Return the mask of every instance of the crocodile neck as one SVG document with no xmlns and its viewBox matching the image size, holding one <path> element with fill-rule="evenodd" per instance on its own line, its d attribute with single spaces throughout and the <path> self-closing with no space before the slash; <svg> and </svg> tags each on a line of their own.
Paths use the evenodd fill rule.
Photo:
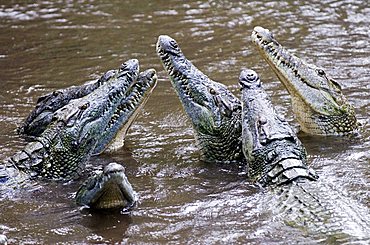
<svg viewBox="0 0 370 245">
<path fill-rule="evenodd" d="M 84 162 L 91 156 L 92 152 L 88 154 L 79 154 L 79 146 L 75 149 L 71 149 L 71 144 L 62 144 L 69 142 L 69 138 L 63 138 L 67 135 L 60 135 L 59 132 L 66 126 L 61 122 L 57 122 L 52 124 L 43 132 L 42 136 L 36 138 L 34 142 L 27 144 L 23 150 L 19 153 L 10 158 L 10 162 L 20 170 L 23 172 L 28 174 L 31 178 L 38 177 L 49 179 L 73 179 L 79 177 L 84 167 Z M 54 141 L 52 140 L 57 137 L 61 138 L 61 140 Z M 54 144 L 53 142 L 58 142 L 58 144 Z"/>
<path fill-rule="evenodd" d="M 280 117 L 272 105 L 267 94 L 263 89 L 257 73 L 252 70 L 242 70 L 239 80 L 242 87 L 243 109 L 243 132 L 242 136 L 243 142 L 243 151 L 248 163 L 249 176 L 259 184 L 271 190 L 272 195 L 267 195 L 269 200 L 264 200 L 274 217 L 275 221 L 281 222 L 305 232 L 314 237 L 323 238 L 328 242 L 343 242 L 355 239 L 369 238 L 369 221 L 368 214 L 362 218 L 363 212 L 357 212 L 366 210 L 360 205 L 339 193 L 333 188 L 326 185 L 320 181 L 314 171 L 308 167 L 306 159 L 306 152 L 303 146 L 289 125 Z"/>
<path fill-rule="evenodd" d="M 242 142 L 240 137 L 242 132 L 241 123 L 241 114 L 236 114 L 231 123 L 223 124 L 220 128 L 214 135 L 206 134 L 201 133 L 203 132 L 196 131 L 196 138 L 199 143 L 199 147 L 201 148 L 202 159 L 206 159 L 209 161 L 213 161 L 226 163 L 231 162 L 241 162 L 245 161 L 242 152 Z"/>
<path fill-rule="evenodd" d="M 312 170 L 307 167 L 306 156 L 306 152 L 304 148 L 295 142 L 293 142 L 289 139 L 283 139 L 279 140 L 275 140 L 264 147 L 259 148 L 253 151 L 248 165 L 249 175 L 253 180 L 257 181 L 264 186 L 280 186 L 294 181 L 298 179 L 303 179 L 316 180 L 317 176 Z"/>
</svg>

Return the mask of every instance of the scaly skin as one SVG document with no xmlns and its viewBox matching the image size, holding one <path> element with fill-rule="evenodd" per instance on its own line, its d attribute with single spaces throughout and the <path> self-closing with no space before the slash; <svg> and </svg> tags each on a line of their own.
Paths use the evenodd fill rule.
<svg viewBox="0 0 370 245">
<path fill-rule="evenodd" d="M 97 144 L 94 154 L 99 154 L 104 150 L 109 151 L 113 151 L 123 146 L 123 142 L 126 134 L 131 124 L 136 118 L 141 107 L 145 104 L 151 93 L 155 87 L 157 79 L 155 69 L 149 69 L 137 75 L 139 68 L 137 64 L 131 72 L 122 70 L 122 72 L 128 72 L 126 93 L 126 97 L 122 102 L 125 112 L 119 120 L 127 122 L 123 126 L 118 123 L 110 125 L 106 128 L 104 135 Z M 117 72 L 114 70 L 110 70 L 94 83 L 86 84 L 79 86 L 73 86 L 68 88 L 55 91 L 39 98 L 36 106 L 19 129 L 18 132 L 31 137 L 31 140 L 42 133 L 51 122 L 56 111 L 70 102 L 71 100 L 80 98 L 89 94 L 112 79 L 113 79 Z M 122 127 L 120 128 L 117 134 L 117 127 Z M 115 140 L 111 139 L 115 134 Z M 150 85 L 150 89 L 146 88 Z M 112 129 L 112 126 L 116 127 Z"/>
<path fill-rule="evenodd" d="M 121 102 L 119 109 L 123 111 L 120 116 L 115 118 L 116 122 L 112 124 L 108 125 L 101 140 L 99 142 L 95 148 L 94 154 L 98 154 L 103 151 L 109 152 L 118 150 L 123 146 L 126 135 L 128 130 L 133 122 L 137 117 L 142 107 L 145 105 L 154 89 L 156 87 L 157 79 L 156 71 L 153 69 L 148 69 L 140 73 L 136 81 L 127 89 L 125 97 Z"/>
<path fill-rule="evenodd" d="M 80 86 L 74 86 L 63 89 L 57 90 L 50 93 L 42 96 L 38 98 L 36 106 L 33 110 L 18 129 L 18 133 L 26 135 L 35 137 L 40 136 L 52 120 L 54 112 L 66 105 L 73 99 L 81 98 L 81 97 L 85 96 L 107 82 L 115 73 L 115 71 L 111 70 L 107 72 L 99 79 L 96 82 L 84 84 Z"/>
<path fill-rule="evenodd" d="M 262 87 L 258 74 L 252 70 L 242 70 L 239 80 L 242 90 L 242 130 L 243 152 L 247 160 L 250 177 L 259 184 L 272 190 L 273 196 L 266 201 L 271 209 L 275 220 L 281 220 L 286 224 L 299 229 L 311 237 L 321 239 L 327 243 L 355 241 L 364 241 L 370 238 L 369 211 L 354 201 L 340 194 L 336 189 L 321 182 L 313 171 L 307 166 L 305 149 L 287 122 L 281 118 L 272 105 L 269 97 Z"/>
<path fill-rule="evenodd" d="M 292 108 L 301 127 L 302 131 L 310 134 L 321 135 L 346 135 L 357 131 L 358 125 L 353 107 L 347 101 L 343 94 L 340 85 L 328 76 L 322 68 L 309 64 L 290 53 L 277 42 L 270 31 L 261 27 L 255 27 L 251 36 L 253 42 L 257 47 L 261 55 L 267 62 L 288 91 L 291 96 L 292 104 Z"/>
<path fill-rule="evenodd" d="M 241 161 L 243 158 L 241 150 L 241 119 L 241 105 L 239 100 L 223 85 L 210 79 L 194 66 L 183 54 L 175 40 L 168 36 L 162 35 L 158 37 L 157 48 L 157 53 L 161 60 L 163 65 L 169 76 L 173 86 L 187 114 L 191 120 L 201 152 L 202 159 L 209 162 L 224 162 Z"/>
<path fill-rule="evenodd" d="M 125 174 L 125 170 L 123 166 L 113 162 L 104 167 L 103 171 L 99 171 L 87 179 L 79 188 L 76 194 L 75 199 L 77 205 L 84 206 L 93 209 L 123 209 L 128 210 L 133 207 L 137 200 L 137 198 L 133 189 Z M 31 191 L 39 188 L 35 181 L 30 180 L 29 175 L 24 172 L 20 171 L 9 163 L 6 165 L 0 165 L 0 199 L 6 196 L 7 198 L 15 197 L 17 193 L 13 190 L 24 188 Z"/>
<path fill-rule="evenodd" d="M 123 208 L 127 209 L 133 206 L 137 199 L 131 185 L 127 179 L 125 174 L 125 170 L 123 166 L 116 163 L 111 163 L 105 166 L 103 170 L 91 177 L 82 184 L 78 191 L 76 195 L 76 204 L 83 206 L 87 206 L 93 209 L 110 209 Z"/>
<path fill-rule="evenodd" d="M 40 177 L 52 179 L 69 179 L 78 177 L 91 155 L 103 151 L 115 137 L 121 128 L 126 132 L 135 114 L 135 110 L 140 107 L 150 94 L 156 83 L 156 76 L 154 70 L 147 71 L 150 75 L 142 80 L 136 82 L 136 76 L 138 72 L 138 60 L 130 60 L 123 64 L 107 82 L 89 94 L 79 99 L 71 100 L 68 104 L 56 111 L 53 115 L 53 119 L 42 134 L 33 141 L 26 145 L 22 151 L 10 158 L 10 162 L 20 170 L 27 173 L 32 177 Z"/>
<path fill-rule="evenodd" d="M 124 167 L 114 162 L 105 166 L 103 170 L 87 179 L 80 187 L 75 197 L 76 205 L 84 206 L 96 210 L 100 210 L 123 209 L 123 211 L 128 211 L 135 205 L 137 198 L 133 189 L 125 174 Z M 15 167 L 8 163 L 8 166 L 0 165 L 0 201 L 5 195 L 11 197 L 15 188 L 26 188 L 31 191 L 38 187 L 33 181 L 30 181 L 29 176 L 25 173 L 17 170 Z M 0 244 L 6 244 L 8 238 L 4 235 L 0 235 Z"/>
<path fill-rule="evenodd" d="M 52 113 L 52 120 L 46 121 L 47 127 L 35 141 L 26 145 L 24 149 L 0 166 L 0 197 L 13 195 L 13 190 L 27 187 L 28 189 L 37 188 L 36 182 L 31 180 L 37 177 L 66 180 L 78 177 L 91 155 L 111 146 L 114 138 L 119 139 L 119 143 L 114 143 L 114 149 L 123 144 L 124 137 L 129 127 L 137 115 L 138 111 L 146 102 L 156 84 L 157 79 L 155 70 L 151 69 L 144 71 L 137 76 L 139 69 L 138 61 L 134 59 L 126 62 L 117 70 L 109 72 L 111 76 L 104 75 L 100 80 L 104 79 L 104 83 L 83 97 L 71 100 L 58 110 L 59 103 L 55 103 L 52 110 L 46 109 L 46 113 Z M 113 208 L 129 208 L 135 203 L 136 199 L 131 186 L 126 177 L 122 166 L 115 163 L 111 163 L 105 167 L 102 174 L 91 177 L 80 189 L 76 197 L 76 203 L 98 209 Z M 38 104 L 40 108 L 44 107 L 43 102 Z M 39 109 L 39 114 L 44 113 Z M 72 91 L 67 89 L 63 91 Z"/>
<path fill-rule="evenodd" d="M 291 168 L 298 171 L 300 175 L 305 174 L 306 178 L 315 179 L 314 174 L 311 173 L 306 166 L 306 151 L 302 144 L 290 126 L 275 110 L 267 94 L 263 89 L 257 73 L 252 70 L 243 70 L 239 79 L 242 89 L 242 101 L 243 105 L 242 122 L 242 132 L 243 152 L 246 157 L 248 166 L 249 176 L 254 179 L 258 179 L 264 185 L 275 184 L 279 185 L 295 178 L 288 170 L 290 176 L 268 175 L 272 173 L 280 173 L 280 168 L 285 169 L 285 165 L 279 166 L 280 162 L 285 160 L 292 163 L 286 163 Z"/>
</svg>

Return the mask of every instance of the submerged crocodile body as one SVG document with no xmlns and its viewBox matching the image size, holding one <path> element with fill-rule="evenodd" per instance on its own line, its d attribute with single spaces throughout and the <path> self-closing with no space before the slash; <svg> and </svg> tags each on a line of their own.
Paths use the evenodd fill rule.
<svg viewBox="0 0 370 245">
<path fill-rule="evenodd" d="M 168 36 L 162 35 L 158 37 L 157 48 L 157 53 L 161 60 L 163 65 L 169 76 L 173 86 L 188 116 L 191 120 L 201 152 L 202 160 L 213 162 L 224 162 L 242 161 L 243 157 L 241 149 L 241 104 L 238 98 L 233 95 L 223 84 L 213 81 L 196 68 L 183 54 L 175 40 Z"/>
<path fill-rule="evenodd" d="M 242 90 L 242 120 L 243 130 L 242 134 L 243 152 L 247 160 L 249 175 L 252 179 L 261 185 L 270 188 L 274 195 L 268 202 L 275 220 L 281 219 L 287 224 L 301 230 L 326 242 L 362 241 L 370 238 L 370 217 L 367 209 L 354 201 L 342 195 L 332 187 L 325 184 L 317 178 L 316 174 L 307 166 L 305 149 L 289 125 L 275 110 L 271 103 L 269 97 L 263 89 L 258 74 L 252 70 L 243 70 L 239 79 Z"/>
<path fill-rule="evenodd" d="M 253 42 L 257 47 L 261 55 L 267 62 L 279 79 L 284 85 L 291 96 L 292 104 L 292 108 L 301 127 L 302 131 L 312 134 L 323 135 L 346 135 L 357 131 L 358 125 L 353 107 L 347 101 L 343 94 L 340 85 L 328 76 L 322 68 L 309 64 L 289 52 L 277 42 L 270 31 L 261 27 L 255 27 L 251 37 Z"/>
<path fill-rule="evenodd" d="M 150 69 L 138 75 L 139 67 L 138 61 L 134 59 L 126 62 L 117 70 L 108 72 L 111 74 L 104 84 L 83 97 L 71 100 L 60 109 L 56 108 L 51 120 L 39 137 L 34 138 L 33 142 L 28 143 L 23 150 L 12 157 L 0 168 L 0 181 L 5 182 L 0 190 L 6 192 L 7 187 L 14 188 L 29 185 L 30 179 L 39 178 L 58 180 L 67 180 L 79 177 L 86 163 L 93 154 L 98 153 L 109 147 L 118 136 L 118 143 L 113 146 L 122 145 L 124 137 L 130 125 L 136 116 L 138 109 L 145 103 L 157 83 L 155 70 Z M 93 177 L 95 182 L 100 182 L 98 177 Z M 102 183 L 98 185 L 103 189 Z M 132 186 L 126 188 L 132 190 Z M 122 186 L 129 186 L 123 183 Z"/>
</svg>

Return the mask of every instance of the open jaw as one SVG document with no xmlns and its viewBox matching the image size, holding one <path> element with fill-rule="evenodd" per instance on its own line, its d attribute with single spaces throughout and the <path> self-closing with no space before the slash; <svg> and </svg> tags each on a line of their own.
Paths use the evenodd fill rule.
<svg viewBox="0 0 370 245">
<path fill-rule="evenodd" d="M 154 89 L 157 83 L 157 77 L 155 69 L 149 69 L 145 71 L 140 73 L 137 79 L 131 85 L 127 90 L 124 96 L 119 105 L 116 109 L 114 114 L 103 132 L 103 136 L 98 143 L 94 152 L 94 154 L 97 154 L 104 150 L 107 151 L 115 151 L 123 146 L 125 137 L 129 128 L 133 122 L 137 117 L 140 110 L 145 105 Z"/>
<path fill-rule="evenodd" d="M 169 76 L 172 84 L 184 108 L 192 123 L 196 133 L 196 137 L 200 146 L 203 160 L 221 162 L 240 161 L 242 157 L 241 150 L 241 143 L 240 139 L 241 131 L 240 117 L 241 113 L 241 105 L 239 100 L 222 84 L 211 80 L 193 65 L 183 54 L 175 40 L 170 37 L 162 34 L 158 39 L 157 46 L 157 53 L 161 60 L 163 65 Z"/>
<path fill-rule="evenodd" d="M 117 73 L 110 81 L 96 89 L 91 93 L 81 98 L 73 100 L 63 107 L 55 112 L 52 121 L 45 131 L 31 143 L 27 144 L 24 150 L 12 157 L 11 160 L 18 168 L 28 173 L 32 176 L 38 176 L 55 179 L 68 179 L 78 177 L 84 167 L 86 162 L 94 152 L 97 145 L 104 141 L 106 136 L 106 129 L 108 128 L 116 133 L 122 125 L 127 122 L 120 120 L 116 120 L 124 111 L 119 108 L 126 97 L 131 84 L 126 82 L 130 75 Z M 138 64 L 137 60 L 133 61 Z"/>
<path fill-rule="evenodd" d="M 122 165 L 115 163 L 110 163 L 100 172 L 86 180 L 81 186 L 77 192 L 76 197 L 76 204 L 83 206 L 87 206 L 93 209 L 110 209 L 123 208 L 128 209 L 136 203 L 137 199 L 132 187 L 125 174 L 125 170 Z"/>
<path fill-rule="evenodd" d="M 325 135 L 344 135 L 356 131 L 358 126 L 353 107 L 347 101 L 343 94 L 340 85 L 328 76 L 322 68 L 307 63 L 289 52 L 277 42 L 270 31 L 258 26 L 254 28 L 251 37 L 253 42 L 257 47 L 261 56 L 265 59 L 279 79 L 284 85 L 291 96 L 293 110 L 301 127 L 302 131 L 312 134 Z"/>
<path fill-rule="evenodd" d="M 120 68 L 116 70 L 110 70 L 106 72 L 96 81 L 92 83 L 88 83 L 78 86 L 72 86 L 67 88 L 54 91 L 38 98 L 36 106 L 18 129 L 18 133 L 28 136 L 38 137 L 52 121 L 53 115 L 56 111 L 66 105 L 72 100 L 81 98 L 91 93 L 98 88 L 113 79 L 116 79 L 120 77 L 126 76 L 128 77 L 127 81 L 129 82 L 137 77 L 139 70 L 139 64 L 137 59 L 131 59 L 122 64 Z"/>
</svg>

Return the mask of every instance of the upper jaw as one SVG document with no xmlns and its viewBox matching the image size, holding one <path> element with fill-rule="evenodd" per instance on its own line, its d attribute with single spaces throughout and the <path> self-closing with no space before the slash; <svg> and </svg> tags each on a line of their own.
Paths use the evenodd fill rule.
<svg viewBox="0 0 370 245">
<path fill-rule="evenodd" d="M 326 75 L 322 69 L 313 65 L 308 64 L 294 55 L 291 54 L 276 41 L 270 31 L 261 27 L 255 27 L 252 33 L 252 42 L 256 44 L 261 54 L 276 74 L 287 89 L 291 96 L 302 101 L 315 112 L 322 114 L 341 114 L 340 106 L 346 101 L 342 95 L 340 86 L 336 82 Z"/>
<path fill-rule="evenodd" d="M 157 76 L 156 71 L 155 69 L 148 69 L 140 73 L 138 78 L 137 81 L 142 84 L 147 83 L 152 83 L 157 80 Z"/>
<path fill-rule="evenodd" d="M 164 67 L 171 79 L 171 81 L 178 95 L 181 99 L 184 106 L 190 110 L 199 110 L 204 112 L 201 107 L 205 107 L 204 101 L 197 98 L 202 92 L 200 91 L 206 89 L 204 82 L 203 76 L 199 76 L 196 78 L 193 74 L 201 74 L 196 70 L 192 70 L 193 65 L 185 57 L 178 46 L 175 40 L 166 35 L 162 35 L 158 37 L 157 47 L 156 51 L 162 62 Z M 205 93 L 203 97 L 207 96 Z"/>
<path fill-rule="evenodd" d="M 287 68 L 297 71 L 297 69 L 300 65 L 301 62 L 294 56 L 285 50 L 275 39 L 270 31 L 258 26 L 254 28 L 254 29 L 251 35 L 252 42 L 259 48 L 263 57 L 266 58 L 268 63 L 272 63 L 271 62 L 277 66 L 287 66 Z M 269 64 L 272 66 L 274 65 Z"/>
<path fill-rule="evenodd" d="M 252 34 L 252 41 L 255 42 L 265 42 L 266 45 L 268 42 L 272 42 L 275 41 L 272 34 L 269 30 L 259 26 L 255 26 L 253 31 Z"/>
<path fill-rule="evenodd" d="M 198 131 L 208 134 L 218 134 L 218 128 L 224 123 L 230 123 L 230 120 L 235 117 L 235 113 L 241 113 L 241 105 L 239 100 L 230 95 L 225 87 L 215 82 L 209 83 L 202 81 L 193 81 L 190 79 L 188 84 L 189 88 L 178 92 L 185 108 L 187 112 L 192 119 L 194 125 Z M 179 90 L 179 87 L 175 88 Z"/>
<path fill-rule="evenodd" d="M 82 98 L 74 100 L 62 108 L 55 112 L 54 116 L 56 120 L 64 122 L 67 127 L 71 128 L 71 130 L 79 130 L 79 141 L 85 140 L 93 135 L 97 140 L 97 146 L 101 144 L 106 140 L 103 136 L 114 124 L 119 123 L 116 119 L 124 112 L 123 108 L 118 107 L 127 95 L 127 92 L 132 85 L 135 79 L 138 67 L 122 75 L 119 70 L 113 79 Z M 99 133 L 100 137 L 95 135 Z"/>
<path fill-rule="evenodd" d="M 112 103 L 107 110 L 110 111 L 108 124 L 107 122 L 102 131 L 101 139 L 98 142 L 93 153 L 98 154 L 104 151 L 114 151 L 123 146 L 126 133 L 134 120 L 139 110 L 146 102 L 156 85 L 157 80 L 156 71 L 153 69 L 148 69 L 138 75 L 137 79 L 132 80 L 129 87 L 123 92 L 123 94 L 116 103 Z"/>
<path fill-rule="evenodd" d="M 164 67 L 170 76 L 175 89 L 182 101 L 185 108 L 192 118 L 194 126 L 198 128 L 201 132 L 206 121 L 208 121 L 208 130 L 217 128 L 222 122 L 223 117 L 231 117 L 234 110 L 236 110 L 234 103 L 229 96 L 224 86 L 218 83 L 209 81 L 209 78 L 200 71 L 188 60 L 185 57 L 178 46 L 175 40 L 167 36 L 159 36 L 157 44 L 157 52 L 162 61 Z"/>
<path fill-rule="evenodd" d="M 112 80 L 127 79 L 128 81 L 131 79 L 136 79 L 139 69 L 139 63 L 137 59 L 130 59 L 122 64 L 119 69 L 114 70 L 110 70 L 103 74 L 96 82 L 86 83 L 80 86 L 74 86 L 59 90 L 53 92 L 42 96 L 38 99 L 36 107 L 29 115 L 23 124 L 18 130 L 19 133 L 31 136 L 40 136 L 42 133 L 50 123 L 57 113 L 58 110 L 72 102 L 74 100 L 87 96 L 105 84 L 110 82 Z M 131 84 L 127 81 L 124 86 L 128 87 Z"/>
<path fill-rule="evenodd" d="M 156 45 L 157 51 L 159 55 L 163 55 L 165 53 L 177 56 L 181 56 L 182 54 L 182 52 L 177 43 L 174 39 L 166 35 L 160 35 L 158 38 L 158 40 Z"/>
<path fill-rule="evenodd" d="M 131 59 L 121 64 L 120 68 L 118 70 L 117 74 L 117 78 L 119 78 L 123 76 L 127 76 L 134 81 L 137 76 L 139 71 L 139 61 L 136 59 Z M 111 76 L 110 78 L 112 78 Z"/>
</svg>

